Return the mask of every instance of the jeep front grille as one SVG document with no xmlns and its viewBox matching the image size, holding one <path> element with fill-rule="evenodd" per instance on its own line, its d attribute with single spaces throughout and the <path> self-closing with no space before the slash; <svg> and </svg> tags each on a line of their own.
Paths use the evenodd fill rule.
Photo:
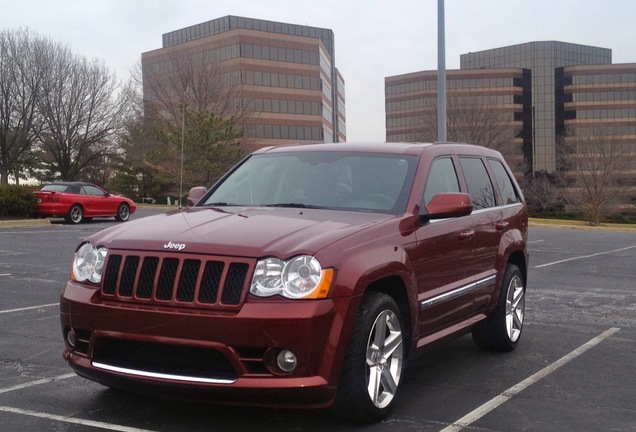
<svg viewBox="0 0 636 432">
<path fill-rule="evenodd" d="M 176 257 L 172 254 L 141 254 L 113 253 L 108 256 L 101 290 L 102 298 L 119 301 L 160 305 L 234 310 L 239 308 L 244 298 L 244 294 L 247 290 L 247 277 L 253 265 L 251 261 L 233 258 L 192 255 Z"/>
</svg>

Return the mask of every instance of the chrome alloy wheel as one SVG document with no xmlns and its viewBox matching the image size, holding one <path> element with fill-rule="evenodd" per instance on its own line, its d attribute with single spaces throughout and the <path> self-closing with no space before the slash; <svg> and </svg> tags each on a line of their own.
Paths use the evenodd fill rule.
<svg viewBox="0 0 636 432">
<path fill-rule="evenodd" d="M 525 305 L 525 292 L 522 279 L 519 275 L 515 275 L 510 281 L 507 291 L 506 304 L 506 329 L 508 337 L 511 342 L 516 342 L 520 336 L 523 324 Z"/>
<path fill-rule="evenodd" d="M 74 207 L 71 211 L 71 217 L 72 221 L 77 223 L 78 222 L 81 220 L 82 214 L 81 209 L 78 207 Z"/>
<path fill-rule="evenodd" d="M 123 222 L 127 221 L 130 217 L 130 207 L 128 207 L 128 204 L 120 204 L 118 208 L 117 209 L 117 220 L 119 220 Z"/>
<path fill-rule="evenodd" d="M 396 392 L 401 375 L 404 352 L 403 337 L 399 320 L 396 314 L 390 310 L 384 310 L 377 317 L 371 329 L 368 341 L 366 358 L 367 368 L 367 386 L 368 394 L 374 406 L 381 409 L 389 405 L 394 397 Z"/>
</svg>

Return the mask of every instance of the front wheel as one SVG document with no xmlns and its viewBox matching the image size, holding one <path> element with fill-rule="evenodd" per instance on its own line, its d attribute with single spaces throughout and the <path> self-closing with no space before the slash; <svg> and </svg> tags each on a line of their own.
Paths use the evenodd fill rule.
<svg viewBox="0 0 636 432">
<path fill-rule="evenodd" d="M 121 203 L 118 208 L 117 213 L 116 217 L 115 215 L 116 220 L 122 222 L 127 221 L 130 217 L 130 207 L 125 203 Z"/>
<path fill-rule="evenodd" d="M 354 326 L 343 369 L 342 376 L 333 410 L 335 415 L 359 422 L 368 423 L 380 421 L 387 416 L 392 408 L 402 374 L 405 352 L 405 343 L 400 310 L 393 299 L 384 293 L 369 292 L 363 297 Z"/>
<path fill-rule="evenodd" d="M 512 264 L 508 264 L 504 278 L 497 306 L 489 318 L 472 331 L 474 343 L 481 349 L 489 351 L 512 351 L 516 346 L 521 335 L 525 314 L 525 294 L 524 279 L 518 267 Z"/>
</svg>

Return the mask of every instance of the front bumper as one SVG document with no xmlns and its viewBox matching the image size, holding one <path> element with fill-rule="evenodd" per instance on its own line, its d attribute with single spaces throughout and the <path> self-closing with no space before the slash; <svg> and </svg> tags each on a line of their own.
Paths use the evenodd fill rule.
<svg viewBox="0 0 636 432">
<path fill-rule="evenodd" d="M 62 294 L 60 304 L 62 329 L 67 342 L 64 357 L 72 368 L 80 375 L 111 387 L 188 399 L 201 399 L 224 403 L 272 406 L 296 406 L 319 407 L 329 406 L 334 399 L 350 331 L 353 302 L 351 298 L 301 301 L 248 299 L 238 312 L 204 311 L 193 309 L 161 308 L 103 301 L 99 296 L 99 291 L 70 281 Z M 276 355 L 283 349 L 291 351 L 297 357 L 297 368 L 289 374 L 276 368 Z M 69 345 L 67 335 L 71 331 L 75 338 L 74 348 Z"/>
</svg>

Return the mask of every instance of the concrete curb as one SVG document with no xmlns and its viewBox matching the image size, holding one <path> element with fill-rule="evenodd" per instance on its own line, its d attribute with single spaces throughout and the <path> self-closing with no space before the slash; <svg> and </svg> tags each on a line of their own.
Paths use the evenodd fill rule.
<svg viewBox="0 0 636 432">
<path fill-rule="evenodd" d="M 25 219 L 23 220 L 0 220 L 0 229 L 3 228 L 28 227 L 29 226 L 50 226 L 50 219 Z"/>
</svg>

